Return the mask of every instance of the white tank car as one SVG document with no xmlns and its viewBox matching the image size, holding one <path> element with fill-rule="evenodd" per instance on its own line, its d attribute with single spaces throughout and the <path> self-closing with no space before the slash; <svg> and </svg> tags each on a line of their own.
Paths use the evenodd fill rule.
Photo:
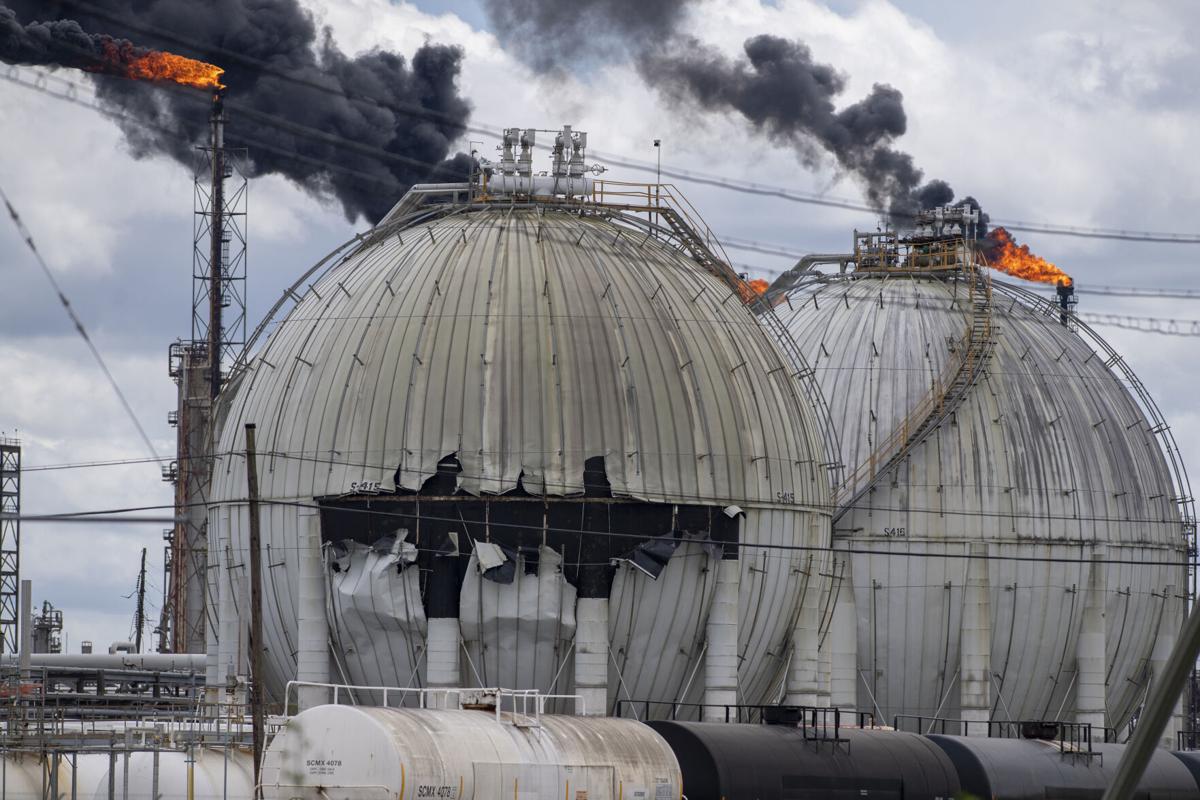
<svg viewBox="0 0 1200 800">
<path fill-rule="evenodd" d="M 958 273 L 922 274 L 860 269 L 813 279 L 778 300 L 790 334 L 810 363 L 829 403 L 847 472 L 855 476 L 840 495 L 834 525 L 836 564 L 833 683 L 835 703 L 876 712 L 888 720 L 899 714 L 975 719 L 1071 719 L 1121 729 L 1144 698 L 1181 626 L 1186 594 L 1190 496 L 1168 430 L 1134 376 L 1101 339 L 1068 318 L 1055 302 L 996 283 L 987 309 L 980 310 L 984 288 Z M 950 376 L 968 355 L 967 333 L 973 328 L 993 345 L 957 401 Z M 937 422 L 918 433 L 926 416 Z"/>
<path fill-rule="evenodd" d="M 384 796 L 405 800 L 471 800 L 502 797 L 571 798 L 575 800 L 679 800 L 683 781 L 676 758 L 667 743 L 647 726 L 630 720 L 543 715 L 535 722 L 489 711 L 405 709 L 319 705 L 289 719 L 265 751 L 262 782 L 266 800 L 373 800 Z"/>
<path fill-rule="evenodd" d="M 584 695 L 588 713 L 612 712 L 617 699 L 764 703 L 787 681 L 792 700 L 818 703 L 817 625 L 827 584 L 819 553 L 829 542 L 830 492 L 820 416 L 795 378 L 798 368 L 763 329 L 737 290 L 678 249 L 604 213 L 507 204 L 443 208 L 424 221 L 366 238 L 312 283 L 223 393 L 208 525 L 209 563 L 219 622 L 210 639 L 210 685 L 245 672 L 248 589 L 245 424 L 256 423 L 262 511 L 265 664 L 269 691 L 278 700 L 290 678 L 390 686 L 506 686 Z"/>
</svg>

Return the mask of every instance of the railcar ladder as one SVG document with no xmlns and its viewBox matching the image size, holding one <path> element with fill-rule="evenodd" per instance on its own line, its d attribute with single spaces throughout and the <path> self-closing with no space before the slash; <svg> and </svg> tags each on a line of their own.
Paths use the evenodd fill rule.
<svg viewBox="0 0 1200 800">
<path fill-rule="evenodd" d="M 873 450 L 869 457 L 848 476 L 837 496 L 835 521 L 873 487 L 880 476 L 889 472 L 960 406 L 983 372 L 994 348 L 994 334 L 990 275 L 985 264 L 975 262 L 978 257 L 968 251 L 965 255 L 961 273 L 967 286 L 969 318 L 967 328 L 955 351 L 959 358 L 951 359 L 942 375 L 933 381 L 930 391 L 909 413 L 889 436 Z"/>
</svg>

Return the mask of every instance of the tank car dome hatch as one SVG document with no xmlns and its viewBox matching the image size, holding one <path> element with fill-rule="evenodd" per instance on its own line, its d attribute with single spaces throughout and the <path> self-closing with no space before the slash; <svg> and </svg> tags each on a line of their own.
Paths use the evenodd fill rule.
<svg viewBox="0 0 1200 800">
<path fill-rule="evenodd" d="M 1069 306 L 990 279 L 963 227 L 951 237 L 918 226 L 917 235 L 857 234 L 854 253 L 811 257 L 779 280 L 769 294 L 827 398 L 845 470 L 834 519 L 836 606 L 830 635 L 843 643 L 832 662 L 834 703 L 882 714 L 977 720 L 1071 719 L 1119 729 L 1128 723 L 1163 664 L 1180 627 L 1189 590 L 1188 553 L 1195 526 L 1185 473 L 1167 427 L 1148 396 L 1116 352 L 1072 316 Z"/>
<path fill-rule="evenodd" d="M 569 197 L 471 195 L 471 201 L 421 204 L 420 186 L 380 226 L 298 285 L 310 284 L 255 355 L 236 371 L 223 395 L 208 537 L 219 623 L 208 679 L 219 682 L 243 669 L 247 534 L 244 424 L 257 424 L 264 556 L 264 649 L 269 691 L 279 699 L 288 680 L 329 675 L 344 683 L 383 686 L 500 686 L 586 694 L 589 714 L 612 709 L 616 700 L 759 702 L 774 696 L 788 670 L 816 697 L 816 629 L 823 578 L 809 553 L 828 547 L 831 500 L 822 421 L 796 376 L 799 370 L 745 304 L 744 288 L 695 256 L 700 239 L 640 221 L 626 207 Z"/>
</svg>

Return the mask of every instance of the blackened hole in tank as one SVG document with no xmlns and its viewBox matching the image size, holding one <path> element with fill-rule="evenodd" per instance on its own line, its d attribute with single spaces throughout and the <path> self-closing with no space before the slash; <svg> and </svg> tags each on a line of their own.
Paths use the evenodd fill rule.
<svg viewBox="0 0 1200 800">
<path fill-rule="evenodd" d="M 526 575 L 537 574 L 543 544 L 562 555 L 564 576 L 585 597 L 608 597 L 617 560 L 627 561 L 654 578 L 664 569 L 679 542 L 689 538 L 720 544 L 728 555 L 737 551 L 738 520 L 727 515 L 721 506 L 657 503 L 613 496 L 602 455 L 585 460 L 582 495 L 566 497 L 527 492 L 523 481 L 504 495 L 473 496 L 457 488 L 461 464 L 453 452 L 441 460 L 437 470 L 417 491 L 399 490 L 392 494 L 318 497 L 323 542 L 355 542 L 378 549 L 403 534 L 417 547 L 423 595 L 429 594 L 430 576 L 437 572 L 440 587 L 453 572 L 452 583 L 461 585 L 475 541 L 496 543 L 513 562 L 511 568 L 490 570 L 484 576 L 502 583 L 514 580 L 517 561 Z"/>
</svg>

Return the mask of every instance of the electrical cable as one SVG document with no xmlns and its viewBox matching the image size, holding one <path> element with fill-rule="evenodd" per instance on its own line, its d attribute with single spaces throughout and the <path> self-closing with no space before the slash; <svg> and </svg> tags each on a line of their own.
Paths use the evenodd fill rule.
<svg viewBox="0 0 1200 800">
<path fill-rule="evenodd" d="M 1109 523 L 1176 526 L 1181 521 L 1166 518 L 1130 517 L 1078 514 L 1030 513 L 942 508 L 923 508 L 898 506 L 864 505 L 860 503 L 853 506 L 855 511 L 929 514 L 933 515 L 979 519 L 1055 521 L 1073 523 Z M 175 504 L 160 504 L 109 509 L 29 515 L 2 514 L 0 518 L 17 519 L 23 522 L 62 522 L 74 520 L 100 520 L 122 514 L 176 509 Z M 757 504 L 775 510 L 834 512 L 840 509 L 835 504 L 821 503 L 796 504 L 774 503 Z M 294 498 L 262 498 L 259 503 L 307 508 L 315 507 L 313 501 L 303 502 Z M 365 499 L 400 500 L 431 500 L 428 496 L 404 494 L 398 495 L 382 494 L 369 496 Z M 413 514 L 378 511 L 363 511 L 381 516 L 412 518 Z M 422 518 L 440 521 L 461 523 L 462 519 L 421 514 Z M 212 505 L 247 505 L 248 499 L 220 500 Z M 593 532 L 580 528 L 553 528 L 559 532 L 584 534 Z M 210 504 L 203 502 L 184 504 L 179 508 L 209 508 Z M 471 495 L 449 498 L 481 502 L 485 500 Z M 696 498 L 705 501 L 703 505 L 719 505 L 721 501 L 710 498 Z M 524 528 L 529 526 L 516 524 L 492 522 L 488 524 Z M 133 521 L 156 522 L 161 518 L 134 518 Z M 681 500 L 674 504 L 687 505 L 689 501 Z M 628 533 L 622 535 L 635 537 L 643 534 Z M 672 502 L 668 501 L 639 501 L 644 502 Z M 787 549 L 786 545 L 772 546 Z M 533 502 L 543 496 L 532 497 Z M 553 494 L 547 497 L 558 499 Z"/>
<path fill-rule="evenodd" d="M 66 0 L 67 4 L 129 29 L 175 43 L 207 57 L 218 55 L 225 60 L 248 65 L 254 69 L 300 86 L 348 100 L 430 120 L 437 120 L 471 133 L 499 139 L 501 126 L 465 124 L 453 115 L 417 104 L 386 101 L 307 79 L 247 54 L 190 40 L 184 36 L 113 13 L 85 0 Z M 735 179 L 724 176 L 668 166 L 664 167 L 628 157 L 592 150 L 596 156 L 615 165 L 646 172 L 656 172 L 668 177 L 748 194 L 775 197 L 789 201 L 857 211 L 878 215 L 879 210 L 861 202 Z M 1034 222 L 994 218 L 994 222 L 1013 230 L 1074 237 L 1162 243 L 1200 244 L 1200 234 L 1143 231 Z"/>
<path fill-rule="evenodd" d="M 739 548 L 772 552 L 820 552 L 850 554 L 896 556 L 908 558 L 966 559 L 990 561 L 1044 563 L 1101 563 L 1105 564 L 1178 567 L 1188 563 L 1184 561 L 1108 558 L 1092 559 L 1088 554 L 1077 558 L 1029 555 L 953 553 L 937 553 L 919 551 L 755 542 L 738 542 Z M 343 514 L 355 514 L 396 519 L 420 519 L 457 525 L 528 530 L 529 525 L 501 522 L 494 519 L 482 520 L 465 520 L 461 517 L 447 517 L 418 512 L 408 513 L 325 505 L 320 508 Z M 79 512 L 55 516 L 40 515 L 23 517 L 22 521 L 55 522 L 70 518 L 99 519 L 108 514 L 174 508 L 168 504 L 101 511 Z M 601 531 L 555 526 L 541 526 L 543 530 L 550 532 L 642 541 L 647 538 L 645 532 Z M 259 504 L 310 509 L 317 507 L 313 503 L 282 499 L 260 499 Z M 1054 515 L 1015 515 L 999 513 L 938 511 L 929 512 L 947 514 L 966 513 L 971 516 L 1027 517 L 1044 520 Z M 1096 541 L 1074 540 L 1055 540 L 1053 544 L 1084 548 L 1096 545 Z M 301 546 L 280 546 L 272 549 L 300 551 Z M 248 505 L 248 500 L 235 500 L 225 504 L 241 506 Z M 1164 520 L 1141 520 L 1158 524 L 1174 524 Z M 1103 518 L 1072 517 L 1067 519 L 1078 521 Z M 443 552 L 426 548 L 426 552 Z M 408 496 L 415 501 L 419 496 Z M 1121 520 L 1133 523 L 1139 520 Z M 881 510 L 877 507 L 867 510 Z"/>
<path fill-rule="evenodd" d="M 32 253 L 37 263 L 56 294 L 59 301 L 78 333 L 84 341 L 96 362 L 141 438 L 147 449 L 154 458 L 159 458 L 158 453 L 115 378 L 59 284 L 37 247 L 31 234 L 21 219 L 8 196 L 0 186 L 0 198 L 4 203 L 19 235 Z"/>
</svg>

